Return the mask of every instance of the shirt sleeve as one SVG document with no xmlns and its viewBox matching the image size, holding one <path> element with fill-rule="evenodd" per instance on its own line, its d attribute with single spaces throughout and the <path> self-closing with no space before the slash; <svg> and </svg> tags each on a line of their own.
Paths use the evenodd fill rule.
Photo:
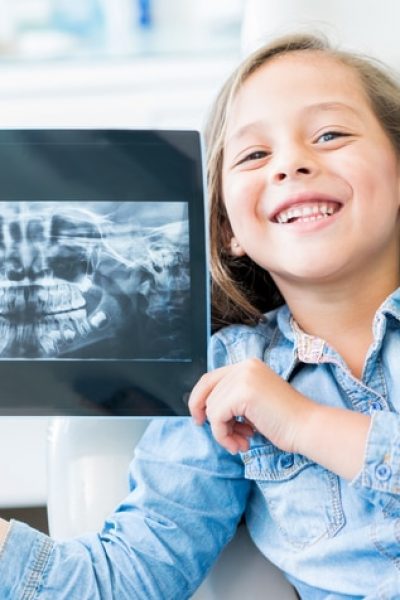
<svg viewBox="0 0 400 600">
<path fill-rule="evenodd" d="M 2 551 L 0 562 L 1 600 L 8 600 L 144 600 L 171 600 L 189 598 L 200 584 L 224 546 L 233 536 L 246 504 L 250 483 L 244 479 L 242 462 L 239 455 L 233 457 L 214 441 L 208 425 L 200 427 L 194 424 L 190 417 L 153 419 L 137 447 L 130 468 L 130 494 L 109 517 L 100 533 L 87 535 L 58 543 L 21 522 L 13 521 Z M 222 346 L 217 343 L 219 360 L 224 360 Z M 211 367 L 219 362 L 211 360 Z"/>
<path fill-rule="evenodd" d="M 391 503 L 400 501 L 400 415 L 387 411 L 373 411 L 371 423 L 368 434 L 363 466 L 360 472 L 351 483 L 352 486 L 362 492 L 370 501 L 384 509 Z"/>
</svg>

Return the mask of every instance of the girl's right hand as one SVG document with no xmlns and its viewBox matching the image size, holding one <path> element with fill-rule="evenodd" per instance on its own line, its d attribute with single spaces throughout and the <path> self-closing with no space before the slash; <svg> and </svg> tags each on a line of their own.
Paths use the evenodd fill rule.
<svg viewBox="0 0 400 600">
<path fill-rule="evenodd" d="M 249 445 L 248 439 L 257 430 L 283 451 L 296 452 L 296 439 L 302 425 L 314 407 L 318 406 L 315 402 L 305 397 L 258 359 L 249 359 L 240 363 L 220 368 L 203 376 L 193 389 L 189 402 L 189 409 L 196 423 L 200 425 L 208 420 L 216 440 L 231 453 L 248 450 Z M 242 418 L 239 422 L 236 417 Z"/>
</svg>

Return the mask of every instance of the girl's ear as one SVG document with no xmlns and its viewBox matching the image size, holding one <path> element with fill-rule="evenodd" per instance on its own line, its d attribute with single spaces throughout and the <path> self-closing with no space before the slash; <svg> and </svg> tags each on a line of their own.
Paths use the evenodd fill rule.
<svg viewBox="0 0 400 600">
<path fill-rule="evenodd" d="M 233 236 L 230 241 L 230 246 L 231 254 L 236 257 L 240 257 L 245 256 L 245 252 L 235 237 Z"/>
</svg>

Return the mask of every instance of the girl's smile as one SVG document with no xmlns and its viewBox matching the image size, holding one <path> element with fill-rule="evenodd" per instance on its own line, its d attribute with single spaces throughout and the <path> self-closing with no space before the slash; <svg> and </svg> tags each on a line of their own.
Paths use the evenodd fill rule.
<svg viewBox="0 0 400 600">
<path fill-rule="evenodd" d="M 398 264 L 399 248 L 398 220 L 400 179 L 397 156 L 391 143 L 374 113 L 357 74 L 349 67 L 332 58 L 315 52 L 305 60 L 301 53 L 281 56 L 258 68 L 244 83 L 234 99 L 228 116 L 223 171 L 224 199 L 236 246 L 231 246 L 235 255 L 247 254 L 259 265 L 269 271 L 279 288 L 287 282 L 299 280 L 303 282 L 342 281 L 363 268 L 370 270 L 389 261 Z"/>
<path fill-rule="evenodd" d="M 275 211 L 270 218 L 271 221 L 279 223 L 292 223 L 298 221 L 307 221 L 314 220 L 332 215 L 339 211 L 342 205 L 340 201 L 322 194 L 313 193 L 298 194 L 294 197 L 289 199 Z"/>
</svg>

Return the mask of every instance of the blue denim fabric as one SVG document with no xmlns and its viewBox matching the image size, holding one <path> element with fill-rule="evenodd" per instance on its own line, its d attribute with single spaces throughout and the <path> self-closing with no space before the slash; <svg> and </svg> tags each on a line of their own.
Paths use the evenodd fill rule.
<svg viewBox="0 0 400 600">
<path fill-rule="evenodd" d="M 189 598 L 205 576 L 223 547 L 232 537 L 243 512 L 253 540 L 264 554 L 284 571 L 305 600 L 336 600 L 343 599 L 394 600 L 400 597 L 400 295 L 398 291 L 389 297 L 376 314 L 373 327 L 374 339 L 367 357 L 361 380 L 354 378 L 339 355 L 323 341 L 300 333 L 286 306 L 269 313 L 265 321 L 254 327 L 230 326 L 212 337 L 210 352 L 212 368 L 254 357 L 262 359 L 300 391 L 319 402 L 371 414 L 372 418 L 362 471 L 351 482 L 344 480 L 302 456 L 280 451 L 261 435 L 255 435 L 247 452 L 233 457 L 214 442 L 208 426 L 197 427 L 187 418 L 155 419 L 140 442 L 130 469 L 131 493 L 108 519 L 101 533 L 59 543 L 21 523 L 14 521 L 0 558 L 0 598 L 6 600 L 177 600 Z"/>
</svg>

